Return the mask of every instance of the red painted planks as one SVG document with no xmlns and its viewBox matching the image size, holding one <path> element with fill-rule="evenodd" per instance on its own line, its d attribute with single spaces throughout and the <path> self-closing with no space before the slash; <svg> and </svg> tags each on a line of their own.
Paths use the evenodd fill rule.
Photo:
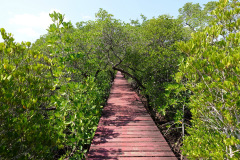
<svg viewBox="0 0 240 160">
<path fill-rule="evenodd" d="M 159 134 L 121 134 L 117 133 L 113 134 L 97 134 L 99 133 L 95 134 L 94 138 L 106 137 L 115 138 L 115 137 L 120 138 L 151 138 L 149 137 L 154 138 L 163 138 L 161 139 L 165 138 L 161 135 Z"/>
<path fill-rule="evenodd" d="M 176 160 L 176 158 L 172 151 L 150 116 L 143 105 L 139 100 L 138 95 L 134 92 L 130 90 L 130 86 L 120 73 L 118 72 L 115 80 L 112 87 L 108 102 L 104 109 L 97 129 L 88 154 L 89 158 L 93 160 L 102 159 L 113 159 L 117 160 L 126 159 L 132 160 L 136 159 L 141 160 L 172 160 Z"/>
<path fill-rule="evenodd" d="M 104 151 L 90 151 L 91 156 L 88 157 L 99 157 L 110 156 L 127 157 L 155 157 L 159 156 L 166 157 L 174 157 L 175 155 L 171 152 L 124 152 L 114 151 L 110 152 Z"/>
<path fill-rule="evenodd" d="M 110 120 L 118 120 L 116 121 L 121 120 L 134 120 L 132 121 L 137 120 L 150 120 L 148 121 L 152 120 L 150 116 L 145 116 L 147 117 L 141 116 L 142 117 L 138 116 L 110 116 L 108 117 L 102 117 L 103 120 L 107 120 L 105 119 Z"/>
<path fill-rule="evenodd" d="M 146 147 L 150 146 L 155 147 L 168 146 L 168 143 L 166 142 L 152 142 L 136 143 L 128 143 L 122 142 L 108 143 L 104 143 L 92 142 L 92 145 L 90 146 L 95 146 L 104 147 L 108 146 L 107 147 L 111 146 L 115 147 L 116 146 L 125 147 L 123 146 L 128 147 L 126 146 L 133 147 Z M 90 149 L 91 151 L 91 148 Z"/>
<path fill-rule="evenodd" d="M 114 138 L 116 137 L 110 138 L 101 137 L 99 138 L 95 138 L 93 139 L 93 143 L 98 142 L 114 142 L 112 143 L 120 142 L 131 143 L 131 142 L 135 143 L 139 142 L 137 143 L 152 142 L 165 142 L 165 139 L 163 138 L 120 138 L 118 137 Z"/>
<path fill-rule="evenodd" d="M 115 131 L 120 131 L 118 130 L 123 131 L 154 131 L 159 132 L 158 128 L 155 126 L 99 126 L 96 131 L 104 131 L 108 130 Z"/>
<path fill-rule="evenodd" d="M 118 158 L 114 157 L 104 157 L 104 159 L 111 160 L 177 160 L 177 158 L 175 157 L 116 157 Z M 87 160 L 103 160 L 103 158 L 90 158 Z"/>
<path fill-rule="evenodd" d="M 139 122 L 123 121 L 118 121 L 114 122 L 106 121 L 105 122 L 101 121 L 99 123 L 100 126 L 155 126 L 155 123 L 151 122 L 152 121 Z"/>
<path fill-rule="evenodd" d="M 135 146 L 129 147 L 131 146 L 123 147 L 125 146 L 121 147 L 115 147 L 117 146 L 108 147 L 103 147 L 105 148 L 94 146 L 96 147 L 92 147 L 91 150 L 94 151 L 106 150 L 111 152 L 112 151 L 123 151 L 121 152 L 131 151 L 146 152 L 146 151 L 149 152 L 149 151 L 154 152 L 160 152 L 164 151 L 171 152 L 170 148 L 167 146 L 160 146 L 162 147 L 158 146 L 156 147 L 150 146 L 144 147 L 140 146 L 134 147 Z"/>
</svg>

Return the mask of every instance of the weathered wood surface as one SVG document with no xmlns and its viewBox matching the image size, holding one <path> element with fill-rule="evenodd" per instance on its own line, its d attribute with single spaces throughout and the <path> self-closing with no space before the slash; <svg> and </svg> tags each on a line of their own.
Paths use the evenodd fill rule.
<svg viewBox="0 0 240 160">
<path fill-rule="evenodd" d="M 88 158 L 90 160 L 112 159 L 117 160 L 175 160 L 177 159 L 171 150 L 168 144 L 160 132 L 150 116 L 139 99 L 138 95 L 133 91 L 127 82 L 119 72 L 118 72 L 114 81 L 108 101 L 107 105 L 104 107 L 103 114 L 101 118 L 93 140 L 89 151 Z"/>
</svg>

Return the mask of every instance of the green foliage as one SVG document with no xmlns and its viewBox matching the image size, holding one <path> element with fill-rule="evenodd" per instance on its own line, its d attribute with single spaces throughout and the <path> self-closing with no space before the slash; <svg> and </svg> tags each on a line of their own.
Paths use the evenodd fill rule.
<svg viewBox="0 0 240 160">
<path fill-rule="evenodd" d="M 170 85 L 174 86 L 175 84 L 177 85 L 174 81 L 173 76 L 178 70 L 178 65 L 181 60 L 183 55 L 179 52 L 177 50 L 175 43 L 176 42 L 187 39 L 188 35 L 186 33 L 180 20 L 174 19 L 170 16 L 166 15 L 162 15 L 157 18 L 154 18 L 143 22 L 141 26 L 135 29 L 132 36 L 137 36 L 133 38 L 137 41 L 131 45 L 135 48 L 133 48 L 133 52 L 128 55 L 125 65 L 121 67 L 140 79 L 145 88 L 141 88 L 141 93 L 145 95 L 148 99 L 150 104 L 153 109 L 169 118 L 168 120 L 180 124 L 179 121 L 182 121 L 182 115 L 178 113 L 182 111 L 180 100 L 178 107 L 174 106 L 172 101 L 178 100 L 173 95 L 174 91 L 170 89 Z M 136 38 L 141 36 L 141 39 Z M 166 91 L 167 87 L 170 90 Z M 169 100 L 171 96 L 172 100 Z"/>
<path fill-rule="evenodd" d="M 239 10 L 240 3 L 238 1 L 234 0 L 230 2 L 226 0 L 220 0 L 216 9 L 212 13 L 215 19 L 212 23 L 210 27 L 206 27 L 203 31 L 192 34 L 192 39 L 185 43 L 181 42 L 179 45 L 180 49 L 188 56 L 185 62 L 182 63 L 176 78 L 179 83 L 182 78 L 187 79 L 187 81 L 182 81 L 186 88 L 192 92 L 189 105 L 191 109 L 192 116 L 192 127 L 187 129 L 189 136 L 184 139 L 183 151 L 190 159 L 198 159 L 202 158 L 206 159 L 210 158 L 217 159 L 239 159 L 240 157 L 239 151 L 240 147 L 239 135 L 240 131 L 239 120 L 239 115 L 240 111 L 239 106 L 239 63 L 240 59 L 239 54 L 240 49 L 239 44 Z"/>
<path fill-rule="evenodd" d="M 97 57 L 87 55 L 86 50 L 76 50 L 76 46 L 71 44 L 76 37 L 75 30 L 70 22 L 64 22 L 64 16 L 55 12 L 50 15 L 54 22 L 48 29 L 49 33 L 44 37 L 40 38 L 32 47 L 30 42 L 22 43 L 15 43 L 11 34 L 7 34 L 4 29 L 0 30 L 5 43 L 0 43 L 0 53 L 1 57 L 0 70 L 0 105 L 1 103 L 0 114 L 1 127 L 0 136 L 0 154 L 2 159 L 49 159 L 71 157 L 83 158 L 86 151 L 86 145 L 90 144 L 99 120 L 102 106 L 104 103 L 109 91 L 111 76 L 107 70 L 102 70 L 102 65 L 96 62 Z M 81 67 L 81 62 L 86 62 L 84 63 Z M 97 75 L 95 70 L 99 70 Z"/>
<path fill-rule="evenodd" d="M 7 34 L 4 29 L 1 29 L 1 34 L 5 41 L 4 43 L 1 43 L 1 51 L 0 80 L 1 92 L 0 90 L 1 114 L 1 147 L 0 151 L 2 157 L 25 159 L 32 157 L 30 156 L 41 158 L 51 155 L 51 151 L 48 145 L 55 145 L 54 132 L 51 137 L 52 131 L 49 120 L 45 119 L 44 115 L 46 111 L 42 110 L 40 104 L 45 104 L 48 100 L 45 91 L 49 91 L 53 88 L 54 82 L 50 79 L 49 79 L 47 62 L 48 58 L 38 52 L 33 51 L 29 49 L 30 42 L 20 44 L 16 44 L 10 34 Z M 36 153 L 42 153 L 43 148 L 45 153 L 37 155 Z"/>
<path fill-rule="evenodd" d="M 193 4 L 192 2 L 186 3 L 183 7 L 179 9 L 179 14 L 180 12 L 179 19 L 181 19 L 182 20 L 184 25 L 189 27 L 192 31 L 202 30 L 205 26 L 209 25 L 209 22 L 214 19 L 213 18 L 210 14 L 210 12 L 216 8 L 217 1 L 211 1 L 204 5 L 204 9 L 203 10 L 199 3 Z"/>
</svg>

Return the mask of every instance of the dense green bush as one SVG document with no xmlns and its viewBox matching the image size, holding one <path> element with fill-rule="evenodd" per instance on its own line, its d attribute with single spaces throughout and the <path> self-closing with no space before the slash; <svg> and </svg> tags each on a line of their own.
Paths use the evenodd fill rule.
<svg viewBox="0 0 240 160">
<path fill-rule="evenodd" d="M 178 70 L 179 63 L 182 61 L 185 56 L 178 49 L 175 43 L 181 41 L 187 41 L 190 36 L 188 31 L 184 27 L 181 20 L 172 17 L 167 15 L 162 15 L 157 18 L 153 18 L 149 20 L 144 20 L 142 24 L 138 26 L 127 26 L 132 38 L 132 52 L 128 56 L 124 64 L 119 66 L 139 80 L 137 81 L 134 79 L 142 93 L 148 100 L 151 109 L 160 114 L 167 120 L 168 126 L 177 131 L 182 132 L 182 126 L 184 129 L 184 113 L 189 111 L 182 107 L 187 104 L 189 92 L 183 89 L 182 85 L 177 84 L 174 79 L 174 75 Z"/>
<path fill-rule="evenodd" d="M 212 13 L 215 20 L 212 22 L 210 27 L 206 27 L 203 31 L 192 34 L 192 39 L 185 43 L 179 43 L 180 50 L 189 57 L 180 65 L 179 72 L 176 76 L 176 78 L 179 82 L 183 79 L 182 83 L 192 92 L 189 105 L 192 115 L 192 127 L 187 129 L 189 136 L 185 137 L 183 148 L 184 153 L 191 159 L 240 159 L 240 125 L 239 116 L 240 112 L 239 101 L 239 79 L 240 71 L 239 67 L 240 57 L 239 53 L 240 49 L 240 35 L 239 31 L 240 23 L 239 17 L 240 13 L 240 3 L 236 0 L 229 1 L 227 0 L 220 0 L 217 7 Z"/>
<path fill-rule="evenodd" d="M 74 31 L 70 22 L 63 22 L 63 15 L 56 13 L 50 15 L 55 23 L 52 24 L 49 29 L 49 34 L 37 41 L 32 47 L 30 42 L 20 44 L 15 42 L 11 35 L 6 33 L 4 29 L 1 29 L 1 33 L 4 40 L 0 45 L 1 64 L 0 67 L 0 105 L 1 103 L 0 112 L 0 154 L 1 159 L 49 159 L 71 157 L 80 158 L 84 158 L 84 152 L 86 152 L 86 144 L 90 144 L 99 120 L 101 111 L 101 107 L 104 103 L 110 89 L 111 73 L 106 70 L 101 70 L 96 76 L 96 71 L 89 72 L 86 67 L 81 70 L 77 69 L 79 63 L 84 60 L 85 53 L 73 52 L 71 46 L 72 38 Z M 85 64 L 91 66 L 88 62 L 94 62 L 94 58 L 88 57 Z M 83 72 L 86 76 L 81 76 Z"/>
</svg>

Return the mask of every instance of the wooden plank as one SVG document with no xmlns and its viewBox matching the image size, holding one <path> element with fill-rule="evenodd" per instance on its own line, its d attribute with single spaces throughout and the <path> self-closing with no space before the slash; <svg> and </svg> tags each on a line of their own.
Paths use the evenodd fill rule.
<svg viewBox="0 0 240 160">
<path fill-rule="evenodd" d="M 88 157 L 103 157 L 110 156 L 127 157 L 162 157 L 160 156 L 165 157 L 174 157 L 175 155 L 171 152 L 120 152 L 116 151 L 112 152 L 102 151 L 97 152 L 93 151 L 90 151 L 91 156 Z"/>
<path fill-rule="evenodd" d="M 137 115 L 147 115 L 149 114 L 145 112 L 147 111 L 137 111 L 133 110 L 125 111 L 127 110 L 124 111 L 116 109 L 114 110 L 106 110 L 102 113 L 105 114 L 114 112 L 118 112 L 113 114 L 115 114 L 115 115 L 119 114 L 120 115 L 129 115 L 127 114 L 132 115 L 134 115 L 132 116 Z"/>
<path fill-rule="evenodd" d="M 91 146 L 108 147 L 117 147 L 115 146 L 124 147 L 149 147 L 147 146 L 158 147 L 166 146 L 170 147 L 169 146 L 167 142 L 153 142 L 137 143 L 126 143 L 122 142 L 114 143 L 101 143 L 93 142 Z"/>
<path fill-rule="evenodd" d="M 100 121 L 99 124 L 101 126 L 155 126 L 155 123 L 154 123 L 150 121 L 141 122 L 137 122 L 125 121 L 126 122 L 122 121 L 114 122 L 108 121 L 104 122 Z"/>
<path fill-rule="evenodd" d="M 97 131 L 106 130 L 131 130 L 146 131 L 153 131 L 151 130 L 155 131 L 159 131 L 157 127 L 155 126 L 99 126 L 97 130 Z"/>
<path fill-rule="evenodd" d="M 98 131 L 94 133 L 97 135 L 100 135 L 105 136 L 103 135 L 110 136 L 114 136 L 112 135 L 116 136 L 123 135 L 129 136 L 127 135 L 136 135 L 143 136 L 141 135 L 152 137 L 159 135 L 161 135 L 160 132 L 156 132 L 144 131 L 139 132 L 135 131 L 122 132 L 110 131 L 104 131 L 100 132 L 102 131 Z"/>
<path fill-rule="evenodd" d="M 104 117 L 103 115 L 102 119 L 104 120 L 108 119 L 106 120 L 118 120 L 116 121 L 121 120 L 134 120 L 132 121 L 137 120 L 147 120 L 151 121 L 153 119 L 149 116 L 144 116 L 146 117 L 142 116 L 114 116 Z"/>
<path fill-rule="evenodd" d="M 97 138 L 104 137 L 108 137 L 117 138 L 115 137 L 120 138 L 165 138 L 160 134 L 136 134 L 138 133 L 134 134 L 122 134 L 117 133 L 113 134 L 95 134 L 94 138 L 97 137 Z"/>
<path fill-rule="evenodd" d="M 165 142 L 165 139 L 163 138 L 121 138 L 117 137 L 109 138 L 103 137 L 97 138 L 99 137 L 94 137 L 93 142 L 93 143 L 98 142 L 106 142 L 104 143 L 109 142 L 109 143 L 114 142 L 114 143 L 117 142 L 123 142 L 127 143 L 126 142 L 130 143 L 131 142 L 135 143 L 139 142 L 137 143 L 150 142 Z"/>
<path fill-rule="evenodd" d="M 152 121 L 154 120 L 110 120 L 106 119 L 104 120 L 105 119 L 100 119 L 99 123 L 103 122 L 114 123 L 127 122 L 136 123 L 140 123 L 144 122 L 148 123 L 152 123 L 156 124 Z"/>
<path fill-rule="evenodd" d="M 112 151 L 120 151 L 124 152 L 129 151 L 133 151 L 144 152 L 149 151 L 156 152 L 160 152 L 164 151 L 171 152 L 171 149 L 167 146 L 160 146 L 162 147 L 158 146 L 155 147 L 151 146 L 144 147 L 140 146 L 134 147 L 135 146 L 131 147 L 127 146 L 128 147 L 121 146 L 123 147 L 118 147 L 114 146 L 110 147 L 106 147 L 102 148 L 103 147 L 94 146 L 96 147 L 91 147 L 91 150 L 95 151 L 106 150 L 111 152 Z"/>
<path fill-rule="evenodd" d="M 162 133 L 158 132 L 153 131 L 155 132 L 147 131 L 141 131 L 141 134 L 139 131 L 135 130 L 126 131 L 122 130 L 113 130 L 115 131 L 111 130 L 99 130 L 94 133 L 99 134 L 107 134 L 105 135 L 114 134 L 124 134 L 122 135 L 127 134 L 127 135 L 130 134 L 134 134 L 143 135 L 147 135 L 151 136 L 152 135 L 157 135 Z"/>
<path fill-rule="evenodd" d="M 116 157 L 108 157 L 104 157 L 104 159 L 111 160 L 176 160 L 178 159 L 175 157 L 117 157 L 118 158 L 116 159 Z M 101 158 L 90 158 L 87 160 L 104 160 Z"/>
<path fill-rule="evenodd" d="M 159 130 L 143 105 L 139 100 L 138 95 L 134 92 L 130 90 L 130 86 L 120 73 L 118 73 L 112 87 L 110 95 L 107 104 L 104 108 L 102 115 L 88 154 L 89 159 L 95 160 L 99 159 L 136 160 L 176 160 L 176 158 L 165 139 Z"/>
<path fill-rule="evenodd" d="M 109 133 L 111 132 L 106 133 L 108 132 L 97 132 L 95 136 L 98 137 L 104 137 L 108 138 L 106 137 L 119 138 L 160 138 L 164 139 L 164 137 L 160 134 L 161 135 L 154 133 L 151 134 L 151 132 L 143 134 L 144 133 L 138 134 L 138 132 L 113 132 Z"/>
</svg>

